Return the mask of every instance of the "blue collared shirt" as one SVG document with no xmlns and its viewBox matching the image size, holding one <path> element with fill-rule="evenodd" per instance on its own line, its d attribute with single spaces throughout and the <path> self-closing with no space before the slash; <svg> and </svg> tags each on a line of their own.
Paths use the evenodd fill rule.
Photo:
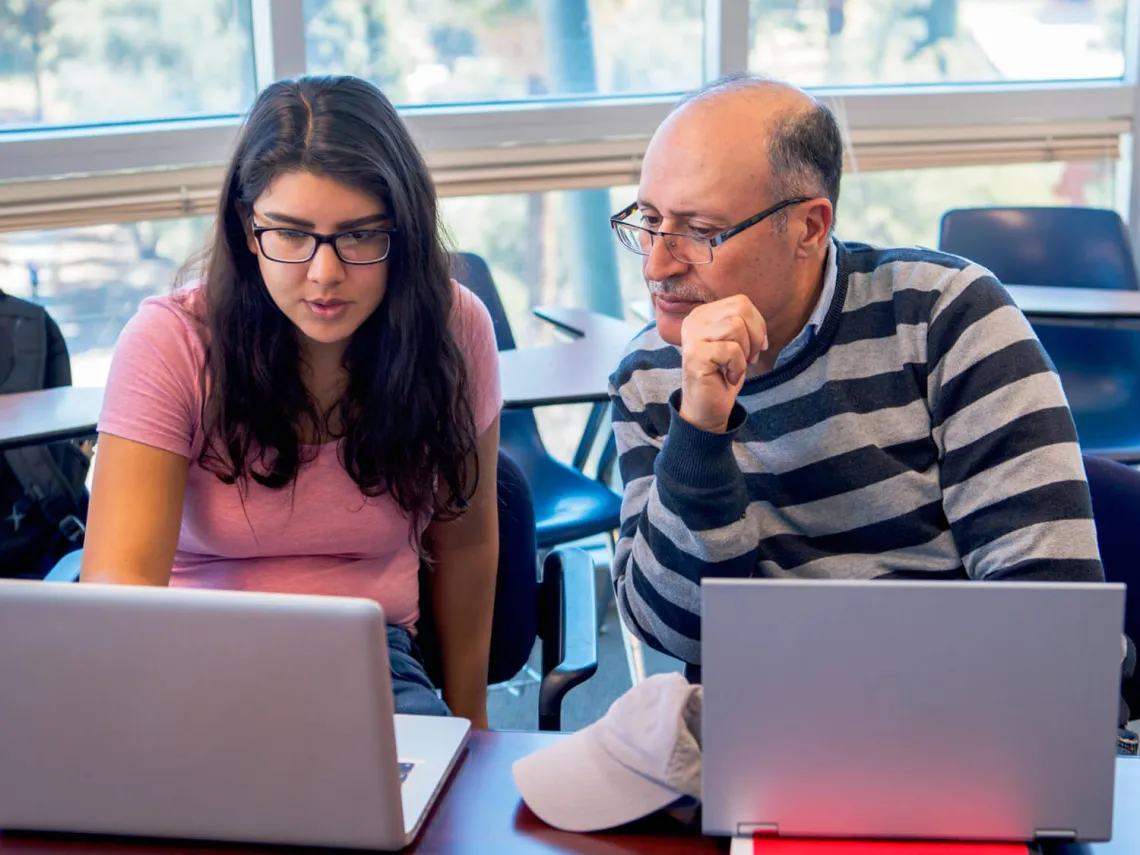
<svg viewBox="0 0 1140 855">
<path fill-rule="evenodd" d="M 789 362 L 805 349 L 815 337 L 823 323 L 831 306 L 837 286 L 837 249 L 833 239 L 829 245 L 822 292 L 815 308 L 804 327 L 794 339 L 781 350 L 771 370 L 777 370 Z"/>
</svg>

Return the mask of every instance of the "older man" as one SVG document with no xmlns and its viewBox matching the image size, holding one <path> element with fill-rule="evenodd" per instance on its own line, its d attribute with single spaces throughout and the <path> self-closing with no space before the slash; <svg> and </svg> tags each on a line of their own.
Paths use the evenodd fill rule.
<svg viewBox="0 0 1140 855">
<path fill-rule="evenodd" d="M 887 249 L 837 241 L 831 234 L 843 163 L 841 137 L 832 113 L 796 88 L 747 76 L 718 81 L 686 100 L 666 119 L 647 149 L 637 201 L 613 219 L 625 247 L 641 255 L 657 321 L 637 337 L 611 380 L 614 420 L 625 492 L 613 575 L 621 614 L 634 633 L 652 646 L 694 665 L 700 663 L 700 580 L 706 576 L 754 577 L 1103 580 L 1085 475 L 1072 419 L 1056 373 L 1026 320 L 990 273 L 966 260 L 919 248 Z"/>
</svg>

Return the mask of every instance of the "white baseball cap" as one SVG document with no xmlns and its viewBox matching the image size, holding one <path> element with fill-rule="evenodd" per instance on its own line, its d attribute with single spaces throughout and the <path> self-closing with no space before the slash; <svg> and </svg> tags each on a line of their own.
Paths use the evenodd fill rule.
<svg viewBox="0 0 1140 855">
<path fill-rule="evenodd" d="M 668 807 L 689 807 L 699 802 L 701 775 L 701 686 L 689 684 L 680 673 L 671 672 L 651 676 L 619 697 L 599 721 L 514 763 L 512 775 L 525 803 L 545 823 L 567 831 L 598 831 L 627 823 Z"/>
</svg>

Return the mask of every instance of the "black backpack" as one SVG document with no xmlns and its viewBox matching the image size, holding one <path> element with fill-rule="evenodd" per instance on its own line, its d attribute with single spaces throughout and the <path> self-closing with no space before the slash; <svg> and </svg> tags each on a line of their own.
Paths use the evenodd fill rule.
<svg viewBox="0 0 1140 855">
<path fill-rule="evenodd" d="M 0 577 L 42 578 L 63 554 L 82 547 L 88 500 L 85 484 L 90 458 L 80 442 L 62 441 L 0 452 Z M 42 307 L 0 292 L 0 394 L 30 391 L 71 384 L 69 357 L 60 330 Z"/>
</svg>

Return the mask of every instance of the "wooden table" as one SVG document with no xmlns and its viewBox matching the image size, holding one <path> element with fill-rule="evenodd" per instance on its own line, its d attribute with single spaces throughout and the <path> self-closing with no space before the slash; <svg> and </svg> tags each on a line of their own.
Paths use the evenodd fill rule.
<svg viewBox="0 0 1140 855">
<path fill-rule="evenodd" d="M 606 833 L 578 834 L 562 832 L 545 825 L 523 805 L 510 772 L 514 761 L 565 736 L 547 733 L 475 731 L 464 757 L 434 806 L 423 831 L 408 852 L 483 855 L 554 855 L 558 853 L 582 853 L 586 855 L 627 855 L 638 852 L 653 855 L 728 852 L 728 839 L 703 837 L 667 817 L 659 815 Z M 0 835 L 0 853 L 6 855 L 180 855 L 229 855 L 279 852 L 326 851 L 276 847 L 68 835 Z M 1140 850 L 1140 758 L 1118 758 L 1113 840 L 1108 843 L 1047 847 L 1048 855 L 1136 855 Z"/>
<path fill-rule="evenodd" d="M 467 752 L 450 782 L 446 785 L 417 841 L 405 852 L 486 855 L 553 855 L 557 853 L 583 853 L 587 855 L 625 855 L 629 853 L 673 854 L 727 852 L 729 841 L 702 837 L 663 815 L 622 828 L 621 832 L 585 835 L 557 831 L 538 820 L 522 803 L 511 776 L 512 762 L 562 737 L 558 734 L 477 731 L 472 735 Z M 303 850 L 282 848 L 66 835 L 0 835 L 0 853 L 7 855 L 159 855 L 295 852 Z"/>
<path fill-rule="evenodd" d="M 31 392 L 0 395 L 0 451 L 43 442 L 84 437 L 94 433 L 102 404 L 103 389 L 71 386 Z"/>
</svg>

